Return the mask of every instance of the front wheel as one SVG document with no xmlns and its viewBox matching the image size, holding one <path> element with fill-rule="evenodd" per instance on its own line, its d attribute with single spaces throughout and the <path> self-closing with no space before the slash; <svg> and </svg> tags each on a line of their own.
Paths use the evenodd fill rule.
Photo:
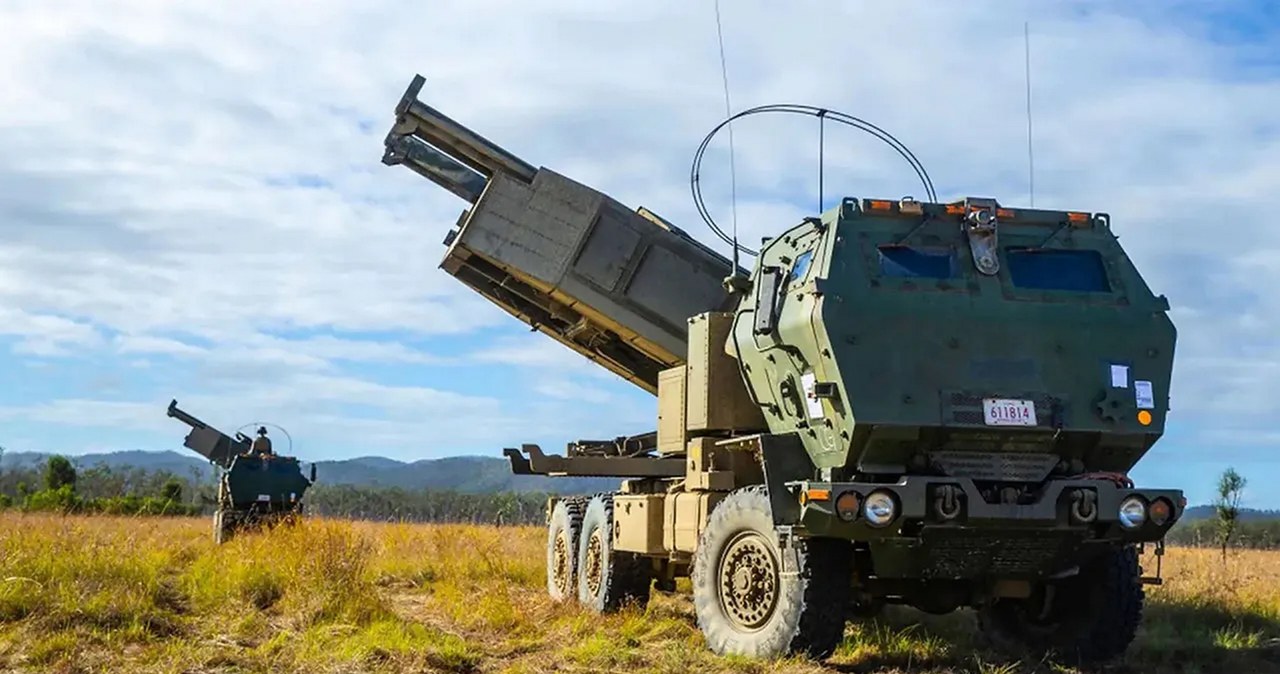
<svg viewBox="0 0 1280 674">
<path fill-rule="evenodd" d="M 732 492 L 714 508 L 694 554 L 691 578 L 696 616 L 709 648 L 715 653 L 767 658 L 801 653 L 821 660 L 831 655 L 842 639 L 852 576 L 852 550 L 847 542 L 833 539 L 794 539 L 794 547 L 783 551 L 773 522 L 768 498 L 763 487 L 755 486 Z M 785 556 L 791 557 L 786 570 L 795 573 L 783 573 Z"/>
<path fill-rule="evenodd" d="M 1108 551 L 1082 565 L 1078 575 L 1042 584 L 1028 600 L 997 600 L 979 610 L 979 625 L 983 635 L 994 645 L 1008 651 L 1029 651 L 1036 656 L 1054 652 L 1071 663 L 1099 663 L 1119 657 L 1133 640 L 1141 620 L 1145 596 L 1140 580 L 1141 570 L 1136 549 L 1130 545 Z"/>
</svg>

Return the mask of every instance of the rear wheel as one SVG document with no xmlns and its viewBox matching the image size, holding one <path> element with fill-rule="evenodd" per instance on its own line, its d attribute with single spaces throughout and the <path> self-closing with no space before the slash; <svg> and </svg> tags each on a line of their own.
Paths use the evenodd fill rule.
<svg viewBox="0 0 1280 674">
<path fill-rule="evenodd" d="M 1132 545 L 1108 551 L 1080 567 L 1078 575 L 1040 585 L 1031 598 L 1018 600 L 997 600 L 979 610 L 979 625 L 984 635 L 995 646 L 1013 652 L 1030 651 L 1036 657 L 1052 652 L 1070 663 L 1099 663 L 1119 657 L 1133 640 L 1142 618 L 1144 591 L 1140 581 L 1141 571 L 1136 550 Z"/>
<path fill-rule="evenodd" d="M 833 539 L 795 539 L 793 548 L 783 552 L 772 519 L 768 498 L 763 487 L 751 487 L 730 493 L 713 511 L 695 551 L 691 576 L 697 620 L 711 650 L 720 655 L 730 654 L 768 658 L 799 653 L 820 659 L 830 656 L 843 636 L 852 572 L 852 550 L 847 542 Z M 797 573 L 782 574 L 786 555 Z"/>
<path fill-rule="evenodd" d="M 591 499 L 584 511 L 578 546 L 577 580 L 579 601 L 585 606 L 597 612 L 614 611 L 630 601 L 644 606 L 648 601 L 652 582 L 651 564 L 648 559 L 632 553 L 616 551 L 613 547 L 612 495 L 597 495 Z"/>
<path fill-rule="evenodd" d="M 580 502 L 573 499 L 564 499 L 557 502 L 549 518 L 546 556 L 548 593 L 554 601 L 562 602 L 570 599 L 577 595 L 576 574 L 576 562 L 578 542 L 581 525 L 582 509 Z"/>
</svg>

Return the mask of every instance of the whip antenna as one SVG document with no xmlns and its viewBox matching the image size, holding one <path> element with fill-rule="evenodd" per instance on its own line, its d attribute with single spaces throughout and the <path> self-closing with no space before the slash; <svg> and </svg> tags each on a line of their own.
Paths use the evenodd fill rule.
<svg viewBox="0 0 1280 674">
<path fill-rule="evenodd" d="M 1024 22 L 1025 71 L 1027 130 L 1027 146 L 1028 156 L 1030 205 L 1034 208 L 1034 159 L 1033 152 L 1031 86 L 1030 50 L 1029 41 L 1029 22 Z"/>
<path fill-rule="evenodd" d="M 732 267 L 730 271 L 731 276 L 737 275 L 739 266 L 739 250 L 737 230 L 738 226 L 736 208 L 736 174 L 734 140 L 732 122 L 728 127 L 730 154 L 731 199 L 732 221 Z M 732 114 L 721 18 L 719 0 L 715 0 L 714 4 L 724 96 L 726 118 L 731 118 Z"/>
</svg>

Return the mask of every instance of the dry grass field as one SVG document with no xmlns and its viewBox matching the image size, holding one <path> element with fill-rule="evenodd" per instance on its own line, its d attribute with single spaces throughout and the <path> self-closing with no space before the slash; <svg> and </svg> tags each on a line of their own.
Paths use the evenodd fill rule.
<svg viewBox="0 0 1280 674">
<path fill-rule="evenodd" d="M 634 609 L 603 617 L 550 602 L 543 588 L 543 531 L 539 529 L 311 521 L 295 528 L 242 537 L 216 548 L 207 519 L 144 519 L 0 514 L 0 672 L 559 672 L 563 671 L 760 672 L 1071 672 L 1055 664 L 1011 661 L 976 648 L 972 615 L 965 611 L 938 618 L 898 609 L 876 621 L 850 625 L 845 642 L 825 665 L 803 660 L 759 662 L 717 657 L 705 651 L 687 597 L 658 595 L 645 612 Z M 1165 557 L 1166 586 L 1148 589 L 1147 619 L 1135 645 L 1113 672 L 1280 672 L 1280 553 L 1234 552 L 1225 568 L 1214 552 L 1174 549 Z"/>
</svg>

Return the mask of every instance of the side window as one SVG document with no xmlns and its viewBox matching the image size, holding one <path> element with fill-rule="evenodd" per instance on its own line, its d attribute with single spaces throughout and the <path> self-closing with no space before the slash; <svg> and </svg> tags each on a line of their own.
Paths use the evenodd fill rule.
<svg viewBox="0 0 1280 674">
<path fill-rule="evenodd" d="M 1005 251 L 1009 276 L 1014 287 L 1029 289 L 1108 293 L 1112 291 L 1101 255 L 1095 250 L 1070 250 L 1009 247 Z"/>
<path fill-rule="evenodd" d="M 948 279 L 957 276 L 957 268 L 953 249 L 946 247 L 919 247 L 887 244 L 879 246 L 878 253 L 881 275 L 891 277 Z"/>
<path fill-rule="evenodd" d="M 793 264 L 789 279 L 791 283 L 803 279 L 806 275 L 812 262 L 813 250 L 808 250 L 798 256 Z"/>
</svg>

